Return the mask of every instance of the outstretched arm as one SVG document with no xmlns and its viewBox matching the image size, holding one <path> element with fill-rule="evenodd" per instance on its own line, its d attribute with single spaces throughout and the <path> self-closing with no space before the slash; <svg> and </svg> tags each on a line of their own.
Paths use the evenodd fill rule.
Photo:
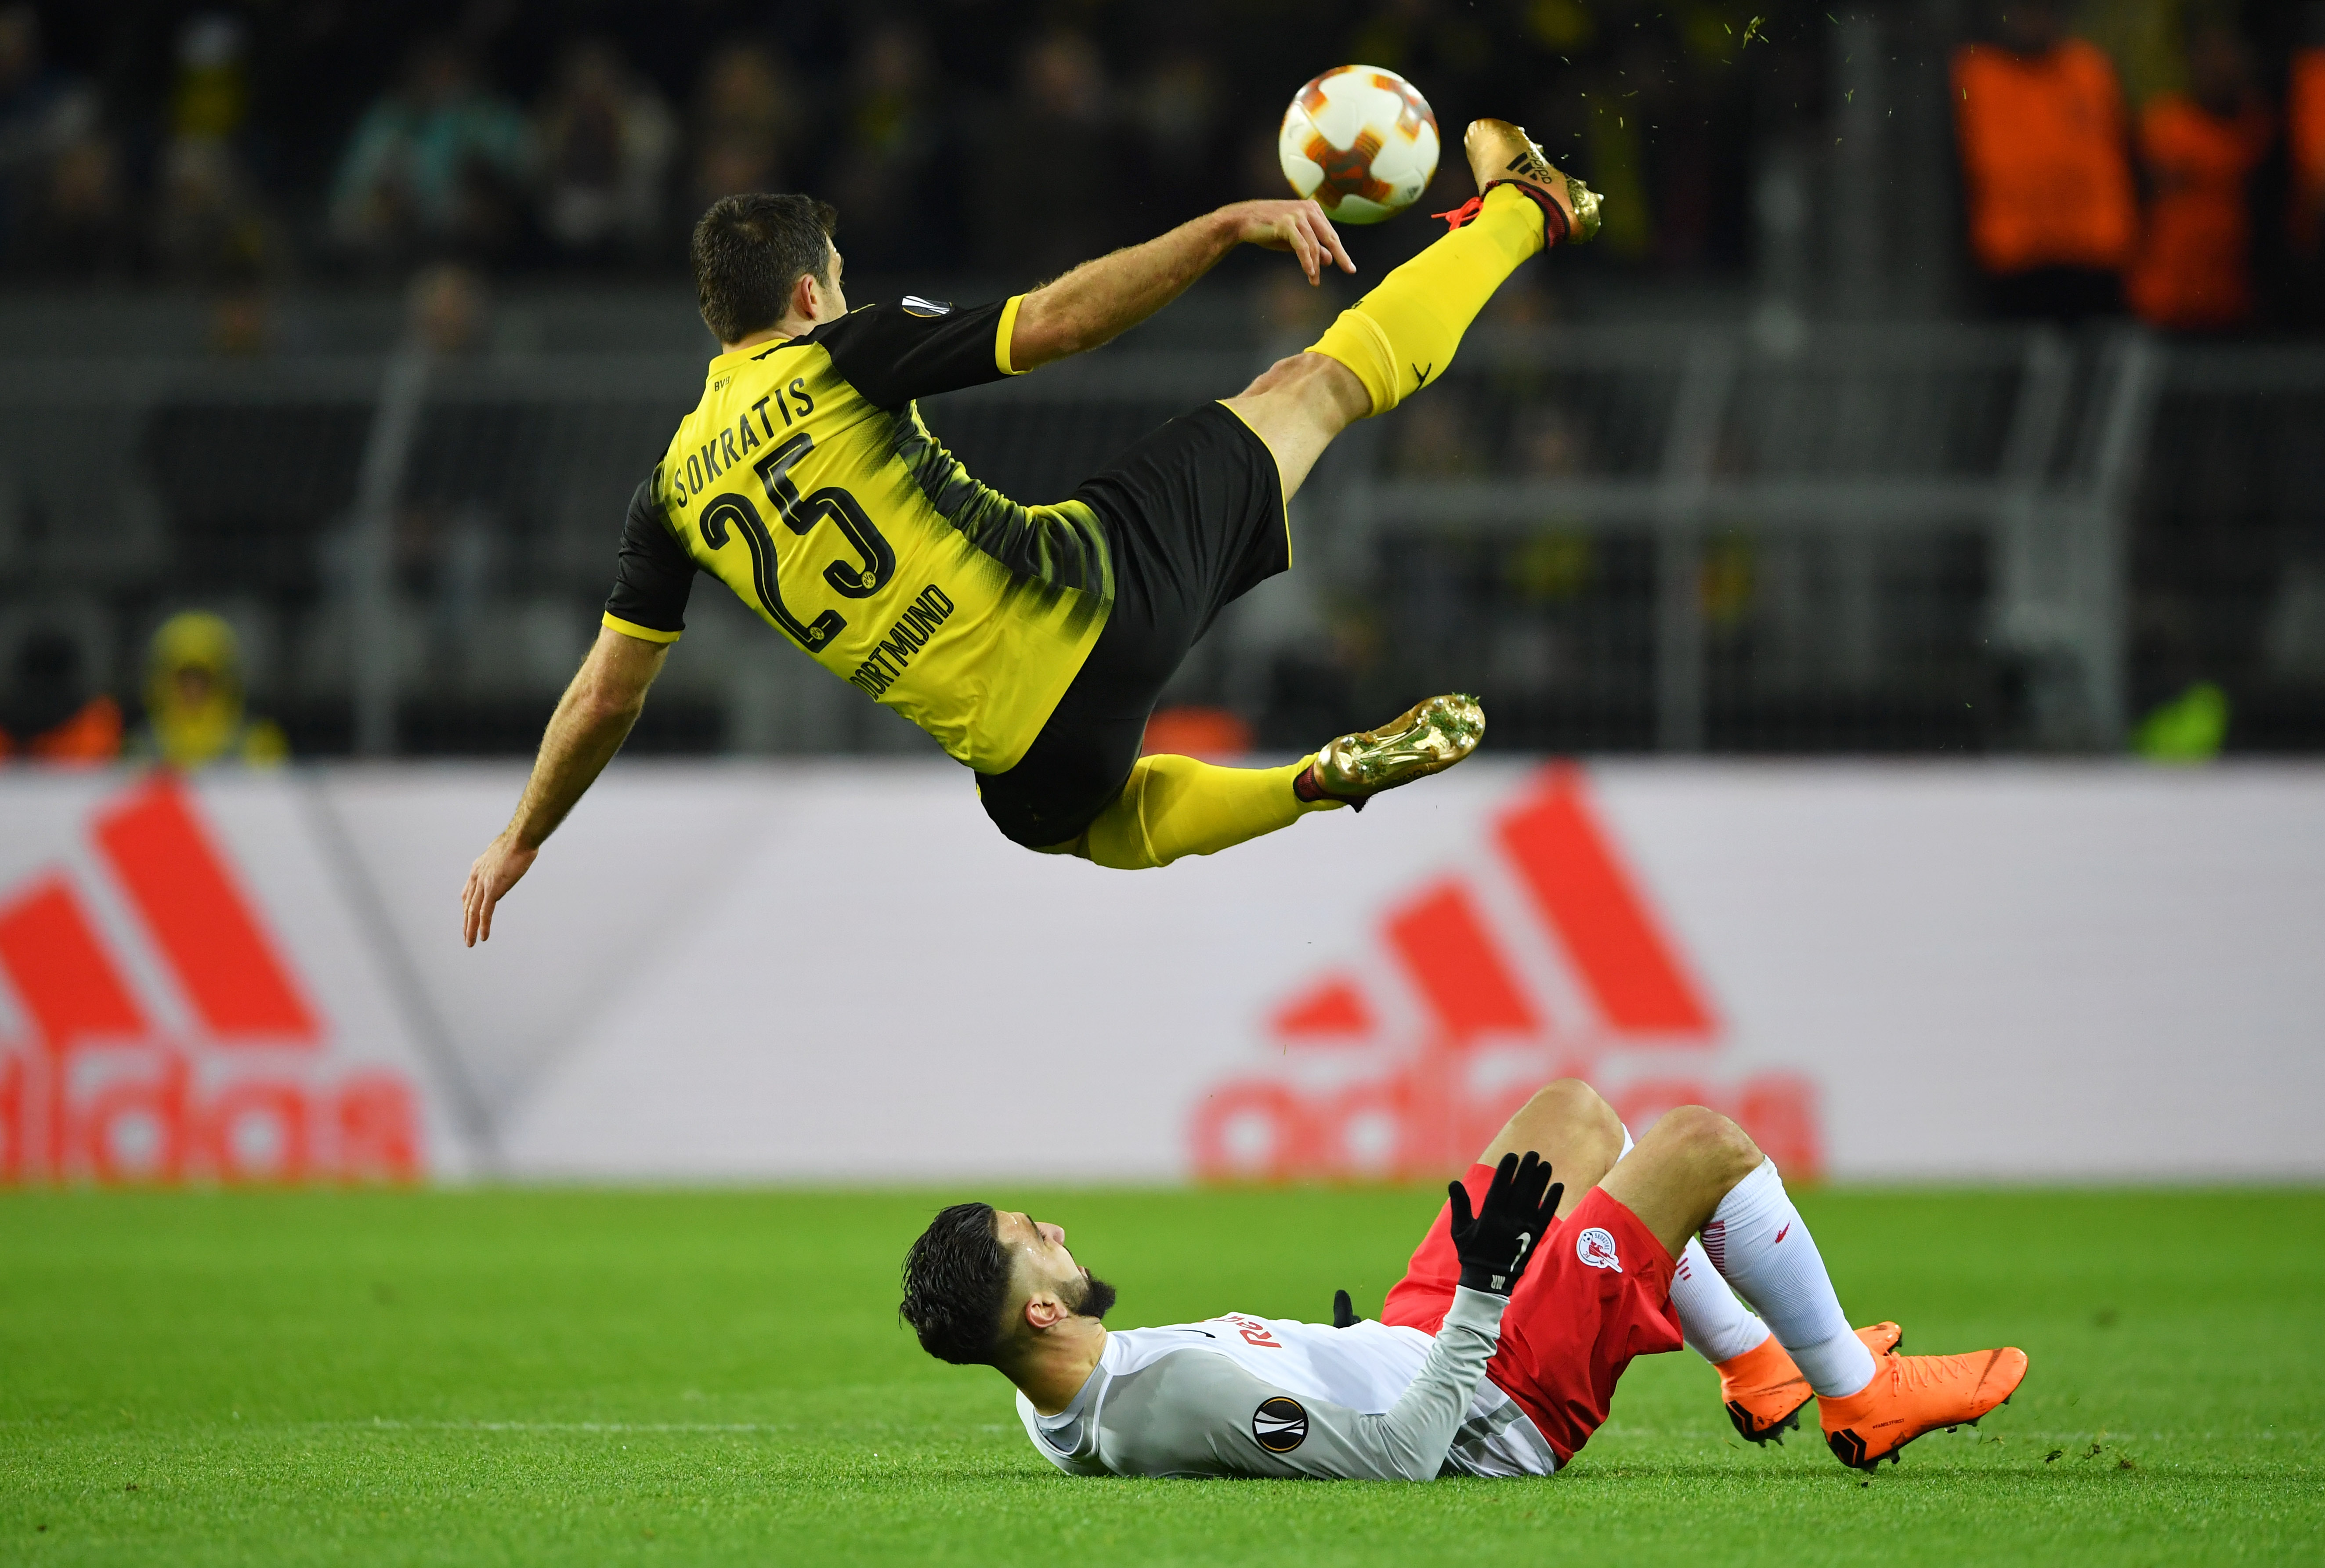
<svg viewBox="0 0 2325 1568">
<path fill-rule="evenodd" d="M 1220 1475 L 1422 1481 L 1438 1478 L 1496 1348 L 1506 1296 L 1459 1287 L 1419 1372 L 1387 1412 L 1367 1413 L 1312 1397 L 1295 1396 L 1226 1357 L 1198 1347 L 1178 1350 L 1108 1386 L 1102 1411 L 1107 1466 L 1126 1475 Z M 1061 1462 L 1060 1468 L 1084 1474 L 1075 1464 Z"/>
<path fill-rule="evenodd" d="M 1320 205 L 1311 199 L 1237 202 L 1181 226 L 1158 238 L 1084 264 L 1023 298 L 1010 340 L 1010 366 L 1022 371 L 1097 348 L 1154 314 L 1199 279 L 1239 243 L 1292 252 L 1311 284 L 1320 283 L 1322 265 L 1336 264 L 1350 274 L 1357 270 Z"/>
<path fill-rule="evenodd" d="M 645 694 L 667 656 L 670 644 L 649 642 L 602 626 L 597 640 L 558 705 L 546 729 L 533 772 L 511 822 L 473 863 L 462 893 L 464 942 L 468 947 L 489 938 L 495 905 L 528 870 L 544 842 L 620 747 L 643 709 Z"/>
</svg>

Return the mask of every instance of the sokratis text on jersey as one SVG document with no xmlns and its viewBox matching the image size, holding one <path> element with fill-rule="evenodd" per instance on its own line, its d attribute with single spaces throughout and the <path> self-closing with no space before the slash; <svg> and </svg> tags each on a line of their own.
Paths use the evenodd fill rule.
<svg viewBox="0 0 2325 1568">
<path fill-rule="evenodd" d="M 671 475 L 670 490 L 682 507 L 727 469 L 741 461 L 776 433 L 776 417 L 786 429 L 813 412 L 816 404 L 802 377 L 795 377 L 787 387 L 781 387 L 755 402 L 732 428 L 723 428 L 687 457 L 683 470 Z"/>
</svg>

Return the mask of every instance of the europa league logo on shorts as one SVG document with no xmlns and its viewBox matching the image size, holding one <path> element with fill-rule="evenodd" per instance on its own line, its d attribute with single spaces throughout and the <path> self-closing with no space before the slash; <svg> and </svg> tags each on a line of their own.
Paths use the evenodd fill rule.
<svg viewBox="0 0 2325 1568">
<path fill-rule="evenodd" d="M 1308 1420 L 1304 1409 L 1296 1400 L 1284 1396 L 1274 1396 L 1263 1402 L 1255 1412 L 1252 1421 L 1253 1434 L 1260 1446 L 1271 1452 L 1286 1453 L 1297 1448 L 1308 1434 Z"/>
</svg>

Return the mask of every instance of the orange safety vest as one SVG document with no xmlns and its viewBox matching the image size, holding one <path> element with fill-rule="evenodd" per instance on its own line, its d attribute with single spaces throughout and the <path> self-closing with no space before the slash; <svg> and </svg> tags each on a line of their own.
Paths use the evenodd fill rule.
<svg viewBox="0 0 2325 1568">
<path fill-rule="evenodd" d="M 74 764 L 107 763 L 119 756 L 123 735 L 123 716 L 113 698 L 102 695 L 89 700 L 74 716 L 52 728 L 28 738 L 23 748 L 30 758 L 46 762 Z M 0 757 L 5 757 L 14 748 L 13 738 L 0 729 Z"/>
<path fill-rule="evenodd" d="M 2049 265 L 2117 270 L 2130 260 L 2137 234 L 2137 208 L 2126 145 L 2126 119 L 2114 69 L 2102 51 L 2080 40 L 2067 40 L 2043 56 L 2028 59 L 1991 45 L 1966 44 L 1954 57 L 1952 76 L 1973 252 L 1980 266 L 1990 274 L 2011 274 Z"/>
<path fill-rule="evenodd" d="M 2292 189 L 2289 236 L 2295 253 L 2312 257 L 2325 251 L 2325 48 L 2308 48 L 2295 53 L 2292 65 L 2286 109 Z"/>
<path fill-rule="evenodd" d="M 2266 153 L 2274 130 L 2271 115 L 2256 105 L 2228 119 L 2213 114 L 2181 94 L 2165 94 L 2151 101 L 2141 118 L 2139 147 L 2154 189 L 2145 233 L 2126 289 L 2130 302 L 2141 318 L 2160 327 L 2197 329 L 2232 327 L 2250 319 L 2254 307 L 2249 176 Z"/>
</svg>

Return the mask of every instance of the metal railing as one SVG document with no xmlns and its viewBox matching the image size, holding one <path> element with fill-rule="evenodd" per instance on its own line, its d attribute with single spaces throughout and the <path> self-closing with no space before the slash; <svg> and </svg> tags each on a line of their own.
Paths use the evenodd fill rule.
<svg viewBox="0 0 2325 1568">
<path fill-rule="evenodd" d="M 1294 506 L 1300 571 L 1221 624 L 1230 660 L 1197 661 L 1183 694 L 1245 707 L 1285 742 L 1408 691 L 1498 681 L 1520 744 L 1692 750 L 1741 747 L 2114 748 L 2137 702 L 2138 542 L 2178 503 L 2142 479 L 2195 461 L 2172 428 L 2220 405 L 2273 410 L 2292 449 L 2325 388 L 2325 351 L 2174 347 L 2130 330 L 2076 340 L 2049 330 L 1857 326 L 1765 341 L 1748 330 L 1566 326 L 1476 330 L 1440 383 L 1342 439 Z M 170 608 L 205 603 L 245 629 L 255 702 L 284 713 L 305 749 L 363 753 L 524 749 L 591 633 L 627 496 L 699 389 L 696 356 L 554 353 L 444 361 L 414 352 L 232 364 L 153 358 L 0 363 L 0 654 L 35 624 L 68 628 L 97 682 L 134 693 L 143 636 Z M 928 420 L 989 481 L 1025 500 L 1055 499 L 1155 423 L 1245 385 L 1266 356 L 1119 350 L 929 403 Z M 891 749 L 918 743 L 706 587 L 638 742 L 705 749 Z M 2302 542 L 2299 485 L 2265 498 L 2285 572 L 2315 557 L 2325 608 L 2325 553 Z M 1306 706 L 1285 695 L 1312 665 L 1328 691 Z"/>
<path fill-rule="evenodd" d="M 1552 520 L 1598 536 L 1639 535 L 1653 546 L 1653 742 L 1666 751 L 1703 747 L 1709 679 L 1704 584 L 1706 543 L 1725 532 L 1817 542 L 1845 583 L 1829 620 L 1842 649 L 1874 639 L 1881 614 L 1865 576 L 1870 541 L 1970 532 L 1990 550 L 1989 639 L 2042 669 L 2044 744 L 2111 747 L 2123 733 L 2121 541 L 2141 448 L 2160 385 L 2161 349 L 2144 336 L 2127 332 L 2080 353 L 2056 332 L 1863 328 L 1828 330 L 1779 352 L 1755 347 L 1748 333 L 1544 329 L 1468 348 L 1447 382 L 1478 400 L 1511 400 L 1510 378 L 1555 367 L 1530 398 L 1554 407 L 1595 391 L 1625 401 L 1663 388 L 1660 420 L 1644 422 L 1626 449 L 1579 472 L 1404 479 L 1352 475 L 1341 505 L 1372 531 L 1527 537 Z"/>
</svg>

